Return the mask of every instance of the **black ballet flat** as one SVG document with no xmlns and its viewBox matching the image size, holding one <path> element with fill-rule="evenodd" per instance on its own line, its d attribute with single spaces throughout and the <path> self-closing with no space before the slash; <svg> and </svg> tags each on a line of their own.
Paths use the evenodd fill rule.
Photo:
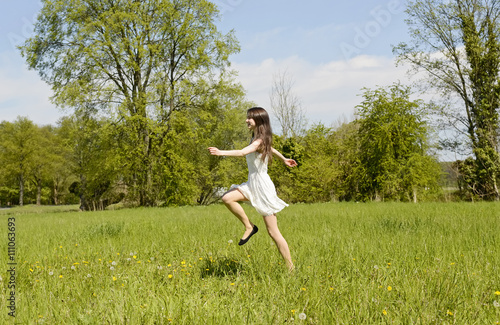
<svg viewBox="0 0 500 325">
<path fill-rule="evenodd" d="M 239 243 L 238 244 L 239 246 L 240 244 L 240 246 L 245 244 L 252 236 L 258 232 L 258 228 L 255 224 L 252 231 L 248 237 L 244 239 L 240 239 Z"/>
</svg>

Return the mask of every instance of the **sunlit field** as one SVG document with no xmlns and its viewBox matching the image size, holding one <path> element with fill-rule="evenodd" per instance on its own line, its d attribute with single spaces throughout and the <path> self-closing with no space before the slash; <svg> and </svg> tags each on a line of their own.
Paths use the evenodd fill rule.
<svg viewBox="0 0 500 325">
<path fill-rule="evenodd" d="M 329 203 L 291 206 L 278 215 L 280 229 L 289 243 L 296 270 L 290 275 L 266 230 L 262 219 L 249 205 L 244 206 L 252 220 L 262 230 L 241 248 L 237 244 L 244 228 L 224 206 L 132 209 L 86 213 L 69 211 L 64 208 L 2 210 L 1 262 L 2 266 L 1 323 L 36 324 L 479 324 L 500 324 L 500 203 Z M 16 269 L 15 290 L 15 318 L 8 315 L 10 299 L 8 264 L 8 218 L 15 218 Z"/>
</svg>

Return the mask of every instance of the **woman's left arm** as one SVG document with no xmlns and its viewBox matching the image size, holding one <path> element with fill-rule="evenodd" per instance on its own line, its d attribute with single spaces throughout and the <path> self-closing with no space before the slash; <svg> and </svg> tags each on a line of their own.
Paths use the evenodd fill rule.
<svg viewBox="0 0 500 325">
<path fill-rule="evenodd" d="M 213 147 L 209 147 L 208 149 L 212 155 L 219 156 L 233 156 L 240 157 L 248 155 L 250 153 L 257 151 L 261 141 L 262 140 L 258 139 L 254 141 L 251 144 L 244 148 L 239 150 L 220 150 L 217 148 Z"/>
</svg>

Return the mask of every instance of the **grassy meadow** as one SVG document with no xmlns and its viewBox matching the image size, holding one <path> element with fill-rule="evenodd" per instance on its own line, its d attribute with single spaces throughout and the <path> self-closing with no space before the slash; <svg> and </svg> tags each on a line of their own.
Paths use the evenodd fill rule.
<svg viewBox="0 0 500 325">
<path fill-rule="evenodd" d="M 289 243 L 296 270 L 290 275 L 266 230 L 262 219 L 249 205 L 244 205 L 251 219 L 262 230 L 241 248 L 236 244 L 243 233 L 243 226 L 224 206 L 129 209 L 88 213 L 69 211 L 75 208 L 35 208 L 0 210 L 2 232 L 0 261 L 2 282 L 0 323 L 39 324 L 500 324 L 500 203 L 334 203 L 290 206 L 278 215 L 280 229 Z M 16 318 L 8 316 L 8 218 L 15 218 L 17 275 L 16 284 Z"/>
</svg>

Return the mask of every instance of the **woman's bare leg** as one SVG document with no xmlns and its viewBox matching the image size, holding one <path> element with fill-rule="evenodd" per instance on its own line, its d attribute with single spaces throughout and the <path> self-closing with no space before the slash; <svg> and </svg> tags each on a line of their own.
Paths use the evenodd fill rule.
<svg viewBox="0 0 500 325">
<path fill-rule="evenodd" d="M 237 202 L 242 201 L 248 201 L 240 191 L 236 189 L 227 192 L 223 195 L 222 200 L 228 209 L 241 221 L 245 227 L 245 232 L 242 238 L 247 238 L 253 230 L 253 225 L 250 221 L 241 205 Z"/>
<path fill-rule="evenodd" d="M 265 225 L 266 223 L 267 230 L 270 236 L 275 242 L 280 253 L 283 257 L 290 271 L 293 271 L 294 267 L 291 257 L 289 248 L 287 243 L 285 239 L 280 232 L 277 223 L 277 219 L 276 215 L 271 215 L 269 216 L 265 216 L 264 219 Z"/>
</svg>

